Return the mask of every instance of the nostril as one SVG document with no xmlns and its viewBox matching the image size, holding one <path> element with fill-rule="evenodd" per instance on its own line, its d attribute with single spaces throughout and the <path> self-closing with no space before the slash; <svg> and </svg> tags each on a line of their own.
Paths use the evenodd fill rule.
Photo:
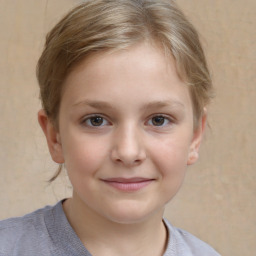
<svg viewBox="0 0 256 256">
<path fill-rule="evenodd" d="M 127 166 L 134 166 L 139 165 L 144 161 L 145 157 L 141 157 L 137 155 L 138 156 L 129 157 L 125 156 L 124 158 L 124 156 L 118 157 L 113 157 L 112 155 L 112 159 L 115 163 L 120 164 Z"/>
<path fill-rule="evenodd" d="M 143 162 L 143 161 L 146 157 L 144 145 L 142 139 L 136 132 L 136 130 L 132 129 L 126 129 L 120 131 L 116 135 L 113 141 L 113 147 L 111 150 L 111 159 L 116 163 L 121 163 L 124 165 L 129 166 L 138 165 Z"/>
</svg>

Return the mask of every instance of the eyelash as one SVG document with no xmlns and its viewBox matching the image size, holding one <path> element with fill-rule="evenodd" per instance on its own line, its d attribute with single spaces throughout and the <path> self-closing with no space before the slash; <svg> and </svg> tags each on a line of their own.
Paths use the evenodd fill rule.
<svg viewBox="0 0 256 256">
<path fill-rule="evenodd" d="M 168 116 L 160 114 L 156 114 L 156 115 L 151 116 L 149 120 L 147 122 L 148 124 L 151 120 L 152 125 L 151 123 L 151 126 L 156 127 L 164 127 L 174 122 L 173 121 L 169 116 Z M 155 125 L 152 123 L 153 119 L 154 118 L 162 118 L 164 123 L 160 125 Z"/>
<path fill-rule="evenodd" d="M 81 124 L 87 126 L 87 127 L 98 128 L 109 125 L 111 125 L 111 124 L 103 115 L 99 114 L 94 114 L 96 115 L 91 115 L 84 118 L 81 122 Z M 173 119 L 168 116 L 161 114 L 156 114 L 152 116 L 151 116 L 146 123 L 147 124 L 154 127 L 164 127 L 173 123 L 174 123 Z M 99 125 L 93 125 L 92 123 L 92 119 L 95 118 L 101 118 L 103 121 L 103 125 L 102 123 Z M 162 118 L 163 120 L 163 124 L 158 125 L 154 125 L 152 121 L 153 121 L 153 118 Z M 90 124 L 88 123 L 89 121 L 90 123 Z M 148 123 L 152 122 L 151 123 L 151 124 Z"/>
<path fill-rule="evenodd" d="M 110 125 L 110 122 L 100 114 L 94 114 L 96 115 L 92 115 L 88 116 L 82 120 L 81 124 L 89 127 L 100 127 L 108 125 Z M 97 125 L 93 125 L 92 122 L 93 117 L 94 118 L 100 118 L 104 121 L 102 122 L 107 122 L 107 124 L 101 125 L 103 124 Z M 86 123 L 89 122 L 91 123 L 91 124 Z"/>
</svg>

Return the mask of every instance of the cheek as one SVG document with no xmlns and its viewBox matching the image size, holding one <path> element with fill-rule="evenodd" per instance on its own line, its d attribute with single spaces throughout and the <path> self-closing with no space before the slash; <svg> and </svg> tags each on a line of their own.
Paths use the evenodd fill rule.
<svg viewBox="0 0 256 256">
<path fill-rule="evenodd" d="M 157 153 L 155 160 L 155 165 L 158 168 L 161 181 L 161 185 L 160 190 L 161 196 L 165 204 L 169 202 L 177 193 L 181 187 L 183 183 L 185 177 L 187 166 L 187 147 L 179 146 L 170 142 L 165 144 L 161 147 L 155 149 Z"/>
<path fill-rule="evenodd" d="M 63 152 L 65 161 L 65 165 L 69 175 L 73 175 L 75 173 L 82 175 L 86 175 L 91 174 L 97 171 L 106 159 L 107 154 L 108 150 L 106 146 L 107 145 L 104 140 L 88 138 L 87 136 L 77 138 L 75 136 L 66 139 L 63 145 Z"/>
<path fill-rule="evenodd" d="M 184 140 L 182 144 L 179 140 L 173 140 L 169 139 L 171 140 L 167 140 L 157 145 L 159 146 L 154 146 L 154 150 L 151 153 L 151 158 L 154 164 L 157 168 L 161 177 L 162 177 L 163 181 L 170 184 L 174 189 L 180 186 L 184 178 L 187 166 L 187 162 L 189 149 L 188 143 Z"/>
<path fill-rule="evenodd" d="M 157 143 L 153 143 L 151 147 L 151 155 L 153 155 L 154 160 L 158 162 L 160 164 L 172 167 L 177 166 L 177 167 L 182 166 L 186 166 L 188 156 L 189 148 L 189 144 L 190 138 L 185 138 L 185 136 L 184 135 L 183 139 L 175 138 L 166 138 L 162 140 Z"/>
</svg>

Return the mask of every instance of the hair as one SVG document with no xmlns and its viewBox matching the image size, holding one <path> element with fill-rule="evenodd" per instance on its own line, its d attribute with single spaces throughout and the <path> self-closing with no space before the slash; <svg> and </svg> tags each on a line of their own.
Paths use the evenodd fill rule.
<svg viewBox="0 0 256 256">
<path fill-rule="evenodd" d="M 40 88 L 40 95 L 42 106 L 48 117 L 58 129 L 58 116 L 63 89 L 63 85 L 66 78 L 75 67 L 83 60 L 95 53 L 125 49 L 144 41 L 150 41 L 159 46 L 174 57 L 178 73 L 181 78 L 188 86 L 193 105 L 194 119 L 195 126 L 204 112 L 204 108 L 210 100 L 212 93 L 212 84 L 204 53 L 197 32 L 193 26 L 179 9 L 173 0 L 87 0 L 82 3 L 73 9 L 56 24 L 56 25 L 47 35 L 44 49 L 37 66 L 37 76 Z M 54 180 L 62 170 L 60 168 L 50 181 Z"/>
</svg>

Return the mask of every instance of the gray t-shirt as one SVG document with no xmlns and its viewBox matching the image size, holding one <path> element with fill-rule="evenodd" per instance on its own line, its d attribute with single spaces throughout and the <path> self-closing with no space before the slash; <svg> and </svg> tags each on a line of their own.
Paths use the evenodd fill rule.
<svg viewBox="0 0 256 256">
<path fill-rule="evenodd" d="M 34 212 L 21 217 L 8 219 L 0 222 L 0 256 L 33 256 L 37 255 L 44 256 L 92 256 L 82 243 L 70 225 L 63 210 L 62 201 L 60 201 L 54 206 L 47 206 Z M 165 224 L 168 230 L 168 242 L 166 251 L 163 256 L 218 256 L 218 253 L 208 245 L 186 231 L 173 227 L 168 221 L 164 219 Z"/>
</svg>

